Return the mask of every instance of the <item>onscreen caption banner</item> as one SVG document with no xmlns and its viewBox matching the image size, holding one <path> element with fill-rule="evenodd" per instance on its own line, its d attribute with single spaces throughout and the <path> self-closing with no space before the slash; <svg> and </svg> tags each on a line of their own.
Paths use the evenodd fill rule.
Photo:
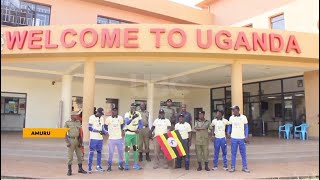
<svg viewBox="0 0 320 180">
<path fill-rule="evenodd" d="M 70 128 L 23 128 L 23 138 L 65 138 L 66 134 L 69 129 Z"/>
</svg>

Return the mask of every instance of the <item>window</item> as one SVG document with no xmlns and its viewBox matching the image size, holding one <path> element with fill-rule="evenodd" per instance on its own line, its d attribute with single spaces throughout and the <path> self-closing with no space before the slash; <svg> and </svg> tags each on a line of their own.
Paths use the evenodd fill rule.
<svg viewBox="0 0 320 180">
<path fill-rule="evenodd" d="M 23 11 L 30 11 L 30 10 L 34 13 L 34 17 L 30 18 L 29 17 L 29 21 L 27 20 L 28 25 L 38 26 L 42 26 L 49 25 L 50 23 L 50 19 L 51 9 L 49 6 L 37 4 L 29 2 L 23 2 L 22 0 L 20 7 L 22 12 Z"/>
<path fill-rule="evenodd" d="M 248 24 L 244 26 L 242 27 L 245 27 L 252 28 L 253 26 L 253 24 Z"/>
<path fill-rule="evenodd" d="M 1 23 L 2 25 L 13 26 L 41 26 L 48 25 L 50 24 L 50 20 L 51 10 L 50 6 L 43 5 L 30 2 L 21 1 L 9 0 L 1 0 Z"/>
<path fill-rule="evenodd" d="M 271 29 L 275 29 L 284 30 L 285 28 L 284 14 L 279 14 L 281 15 L 277 15 L 270 18 L 270 21 Z"/>
<path fill-rule="evenodd" d="M 13 97 L 1 97 L 1 113 L 8 114 L 18 114 L 25 110 L 25 98 Z"/>
<path fill-rule="evenodd" d="M 132 22 L 121 20 L 116 19 L 112 18 L 105 17 L 101 16 L 98 16 L 97 19 L 97 24 L 124 24 L 128 23 L 126 24 L 130 23 L 128 24 L 132 23 Z"/>
</svg>

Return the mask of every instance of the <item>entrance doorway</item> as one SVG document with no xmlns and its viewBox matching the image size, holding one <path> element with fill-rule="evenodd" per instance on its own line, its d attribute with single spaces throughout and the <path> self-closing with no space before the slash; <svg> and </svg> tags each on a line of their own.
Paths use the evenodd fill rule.
<svg viewBox="0 0 320 180">
<path fill-rule="evenodd" d="M 22 130 L 25 126 L 26 110 L 26 106 L 27 94 L 25 93 L 4 92 L 1 92 L 1 131 L 22 131 Z"/>
</svg>

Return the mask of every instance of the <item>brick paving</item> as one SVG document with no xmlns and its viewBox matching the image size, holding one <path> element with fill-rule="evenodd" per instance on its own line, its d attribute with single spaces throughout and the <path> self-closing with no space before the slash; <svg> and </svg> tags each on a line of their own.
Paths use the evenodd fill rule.
<svg viewBox="0 0 320 180">
<path fill-rule="evenodd" d="M 66 161 L 67 149 L 63 139 L 22 139 L 21 134 L 13 133 L 1 133 L 1 176 L 23 177 L 36 178 L 47 178 L 94 179 L 162 179 L 245 179 L 268 178 L 307 176 L 313 177 L 319 175 L 319 140 L 311 140 L 307 141 L 295 140 L 285 140 L 276 138 L 256 137 L 250 139 L 250 143 L 247 147 L 248 166 L 252 173 L 248 174 L 241 172 L 241 157 L 238 155 L 236 171 L 235 173 L 224 172 L 221 168 L 217 171 L 212 171 L 208 172 L 204 171 L 196 172 L 196 160 L 194 146 L 191 147 L 191 167 L 189 171 L 182 169 L 152 169 L 154 163 L 143 161 L 141 164 L 144 169 L 137 171 L 138 170 L 121 171 L 117 170 L 116 162 L 112 172 L 95 172 L 91 174 L 82 175 L 77 173 L 76 157 L 74 157 L 73 173 L 72 177 L 66 176 L 67 168 Z M 102 166 L 106 169 L 107 157 L 107 146 L 105 141 L 102 158 Z M 210 149 L 210 167 L 212 167 L 213 151 L 211 144 Z M 83 167 L 87 169 L 87 152 Z M 228 160 L 230 160 L 230 150 L 228 146 Z M 113 159 L 117 161 L 117 155 Z M 222 162 L 220 161 L 220 168 Z"/>
</svg>

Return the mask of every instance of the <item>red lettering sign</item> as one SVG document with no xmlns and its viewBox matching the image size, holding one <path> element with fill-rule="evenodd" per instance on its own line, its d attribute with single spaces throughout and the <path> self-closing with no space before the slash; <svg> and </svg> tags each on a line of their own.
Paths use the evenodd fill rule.
<svg viewBox="0 0 320 180">
<path fill-rule="evenodd" d="M 297 51 L 295 52 L 299 54 L 301 53 L 301 50 L 299 46 L 298 42 L 295 37 L 296 36 L 290 35 L 287 46 L 286 51 L 286 53 L 290 53 L 291 50 Z"/>
<path fill-rule="evenodd" d="M 221 36 L 227 36 L 225 37 L 229 38 L 231 37 L 231 33 L 230 32 L 225 30 L 222 30 L 218 32 L 215 37 L 215 42 L 218 48 L 225 50 L 231 49 L 232 47 L 232 40 L 230 39 L 223 39 L 222 44 L 220 41 Z"/>
<path fill-rule="evenodd" d="M 83 47 L 88 48 L 94 47 L 97 43 L 98 39 L 98 35 L 96 31 L 94 29 L 90 28 L 85 28 L 87 29 L 82 30 L 80 34 L 80 43 Z M 91 34 L 92 38 L 90 42 L 86 42 L 86 36 L 87 34 Z"/>
<path fill-rule="evenodd" d="M 71 42 L 67 43 L 66 41 L 66 37 L 69 33 L 70 34 L 73 36 L 77 35 L 77 32 L 73 29 L 67 29 L 63 31 L 60 38 L 60 41 L 63 47 L 64 46 L 66 48 L 71 48 L 75 46 L 76 44 L 76 43 L 73 39 Z"/>
<path fill-rule="evenodd" d="M 139 44 L 137 43 L 133 43 L 131 42 L 130 44 L 129 40 L 130 41 L 138 40 L 138 37 L 136 33 L 140 32 L 138 28 L 125 28 L 124 33 L 124 47 L 127 48 L 139 48 Z"/>
<path fill-rule="evenodd" d="M 101 48 L 105 48 L 106 43 L 108 48 L 113 48 L 115 46 L 117 48 L 121 47 L 120 46 L 120 30 L 121 29 L 117 28 L 113 30 L 111 35 L 110 37 L 110 33 L 108 29 L 102 29 L 101 36 Z"/>
<path fill-rule="evenodd" d="M 251 49 L 250 44 L 249 46 L 249 42 L 244 32 L 239 32 L 235 45 L 234 49 L 237 50 L 242 46 L 244 46 L 247 50 L 248 51 L 252 50 Z"/>
<path fill-rule="evenodd" d="M 21 35 L 19 31 L 14 31 L 12 35 L 11 36 L 11 32 L 6 31 L 6 36 L 7 48 L 11 50 L 13 49 L 15 44 L 17 44 L 18 49 L 23 49 L 25 41 L 26 41 L 26 36 L 27 38 L 28 31 L 23 31 Z"/>
<path fill-rule="evenodd" d="M 46 30 L 45 35 L 45 48 L 47 49 L 51 49 L 58 48 L 58 44 L 51 44 L 51 31 L 50 30 Z"/>
<path fill-rule="evenodd" d="M 271 33 L 269 36 L 270 50 L 272 52 L 280 52 L 283 48 L 284 45 L 282 36 L 278 34 Z M 277 41 L 277 46 L 276 44 Z"/>
<path fill-rule="evenodd" d="M 156 39 L 155 46 L 156 48 L 160 48 L 160 41 L 161 35 L 160 37 L 161 33 L 165 33 L 165 29 L 157 28 L 152 28 L 151 30 L 150 28 L 150 33 L 155 33 Z"/>
<path fill-rule="evenodd" d="M 170 30 L 168 34 L 168 42 L 171 47 L 176 48 L 180 48 L 184 46 L 186 42 L 186 35 L 184 31 L 182 29 L 178 28 L 173 28 L 175 29 Z M 181 38 L 180 42 L 177 43 L 173 41 L 173 37 L 175 34 L 179 34 Z"/>
<path fill-rule="evenodd" d="M 259 50 L 258 49 L 259 46 L 261 50 L 265 52 L 266 50 L 267 52 L 267 37 L 266 33 L 262 33 L 261 38 L 259 37 L 258 33 L 254 32 L 253 33 L 253 37 L 252 35 L 253 43 L 253 50 L 255 51 Z"/>
<path fill-rule="evenodd" d="M 196 30 L 197 36 L 197 43 L 198 47 L 202 48 L 203 49 L 207 49 L 211 47 L 212 43 L 212 30 L 207 30 L 207 36 L 206 34 L 207 38 L 206 43 L 202 43 L 202 34 L 200 29 L 198 29 Z"/>
</svg>

